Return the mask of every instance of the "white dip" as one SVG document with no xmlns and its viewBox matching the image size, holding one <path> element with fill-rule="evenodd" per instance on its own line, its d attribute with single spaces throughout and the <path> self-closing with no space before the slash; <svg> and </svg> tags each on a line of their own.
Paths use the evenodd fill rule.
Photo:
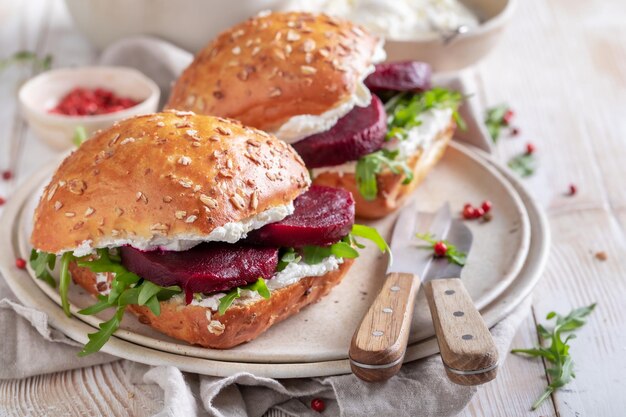
<svg viewBox="0 0 626 417">
<path fill-rule="evenodd" d="M 478 17 L 458 0 L 291 0 L 284 9 L 289 10 L 302 10 L 316 12 L 324 12 L 332 15 L 349 19 L 364 26 L 373 32 L 393 40 L 412 40 L 434 32 L 449 32 L 455 30 L 458 26 L 465 25 L 472 29 L 479 25 Z"/>
<path fill-rule="evenodd" d="M 319 263 L 314 265 L 309 265 L 302 261 L 288 264 L 284 270 L 277 273 L 273 278 L 266 280 L 266 284 L 270 292 L 293 284 L 305 277 L 314 277 L 322 276 L 329 272 L 337 270 L 344 259 L 331 256 L 324 259 Z M 202 295 L 200 300 L 194 298 L 191 304 L 209 308 L 214 311 L 217 311 L 219 307 L 219 301 L 226 293 L 216 293 L 209 295 Z M 240 298 L 234 300 L 233 305 L 237 305 L 244 304 L 259 299 L 260 295 L 255 291 L 243 290 Z M 179 294 L 175 296 L 177 302 L 184 303 L 184 294 Z"/>
</svg>

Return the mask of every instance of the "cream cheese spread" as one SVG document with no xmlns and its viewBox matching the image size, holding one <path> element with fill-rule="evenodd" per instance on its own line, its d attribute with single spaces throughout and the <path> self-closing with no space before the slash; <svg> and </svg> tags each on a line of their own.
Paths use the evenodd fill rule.
<svg viewBox="0 0 626 417">
<path fill-rule="evenodd" d="M 247 233 L 260 228 L 268 224 L 280 221 L 294 212 L 293 202 L 286 205 L 275 206 L 240 222 L 231 222 L 216 228 L 207 235 L 187 234 L 180 234 L 175 237 L 155 236 L 149 239 L 139 239 L 135 237 L 127 237 L 119 239 L 112 238 L 103 240 L 98 244 L 96 248 L 114 248 L 129 245 L 137 249 L 144 251 L 159 249 L 170 251 L 185 251 L 203 242 L 214 241 L 234 243 L 246 237 Z M 74 256 L 79 257 L 85 256 L 93 253 L 95 249 L 91 240 L 85 240 L 73 252 Z"/>
<path fill-rule="evenodd" d="M 270 292 L 280 289 L 293 284 L 306 277 L 319 277 L 338 269 L 339 265 L 343 263 L 343 259 L 332 256 L 324 259 L 319 263 L 312 265 L 307 264 L 303 261 L 289 263 L 285 269 L 275 274 L 273 278 L 266 280 L 266 284 Z M 220 298 L 226 295 L 225 293 L 216 293 L 209 295 L 201 295 L 199 299 L 194 298 L 191 304 L 208 308 L 214 311 L 218 311 Z M 255 291 L 243 290 L 240 298 L 234 300 L 233 305 L 239 305 L 248 303 L 259 299 L 260 295 Z M 184 294 L 179 294 L 175 296 L 178 302 L 184 303 Z"/>
</svg>

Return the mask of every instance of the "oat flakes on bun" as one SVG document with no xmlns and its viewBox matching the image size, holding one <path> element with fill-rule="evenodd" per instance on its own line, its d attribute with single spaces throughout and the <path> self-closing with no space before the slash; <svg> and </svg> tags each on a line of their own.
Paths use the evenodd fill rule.
<svg viewBox="0 0 626 417">
<path fill-rule="evenodd" d="M 380 218 L 397 209 L 441 158 L 459 120 L 457 110 L 462 98 L 459 93 L 432 86 L 430 65 L 419 62 L 386 62 L 382 40 L 354 23 L 325 15 L 300 12 L 263 13 L 225 31 L 203 49 L 175 83 L 167 107 L 234 118 L 246 124 L 272 133 L 295 148 L 313 174 L 313 183 L 347 189 L 352 192 L 356 201 L 356 215 L 365 218 Z"/>
</svg>

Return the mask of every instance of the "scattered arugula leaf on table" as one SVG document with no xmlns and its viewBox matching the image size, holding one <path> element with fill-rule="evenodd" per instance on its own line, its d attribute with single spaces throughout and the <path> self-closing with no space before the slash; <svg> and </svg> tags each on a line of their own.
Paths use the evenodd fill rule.
<svg viewBox="0 0 626 417">
<path fill-rule="evenodd" d="M 501 133 L 502 128 L 509 126 L 505 119 L 505 116 L 510 109 L 510 107 L 506 104 L 501 104 L 487 109 L 485 119 L 485 124 L 490 135 L 494 143 L 497 143 Z"/>
<path fill-rule="evenodd" d="M 568 342 L 576 337 L 574 334 L 569 334 L 563 339 L 562 334 L 566 332 L 572 332 L 582 327 L 586 322 L 588 317 L 596 307 L 596 302 L 588 306 L 577 308 L 573 310 L 565 316 L 563 316 L 553 311 L 546 316 L 547 321 L 556 318 L 556 322 L 554 327 L 551 331 L 539 323 L 537 326 L 537 331 L 543 341 L 550 341 L 550 345 L 544 348 L 543 344 L 535 348 L 527 349 L 512 349 L 511 353 L 543 358 L 553 365 L 547 370 L 550 382 L 544 391 L 531 408 L 533 410 L 537 409 L 551 394 L 571 381 L 575 376 L 573 368 L 574 363 L 569 352 L 570 346 Z"/>
<path fill-rule="evenodd" d="M 508 163 L 508 166 L 515 172 L 524 178 L 530 176 L 534 174 L 536 167 L 536 159 L 533 153 L 526 152 L 512 158 Z"/>
<path fill-rule="evenodd" d="M 41 58 L 34 52 L 30 51 L 22 50 L 23 51 L 18 51 L 11 55 L 7 57 L 0 60 L 0 72 L 11 65 L 16 64 L 24 64 L 30 62 L 32 62 L 35 68 L 36 72 L 45 71 L 51 68 L 53 57 L 49 54 Z"/>
</svg>

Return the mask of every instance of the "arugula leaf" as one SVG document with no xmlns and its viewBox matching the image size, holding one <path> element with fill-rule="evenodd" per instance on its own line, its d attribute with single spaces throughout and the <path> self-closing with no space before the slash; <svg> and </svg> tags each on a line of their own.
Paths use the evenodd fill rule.
<svg viewBox="0 0 626 417">
<path fill-rule="evenodd" d="M 146 301 L 145 305 L 148 307 L 155 316 L 159 316 L 160 314 L 160 304 L 157 295 L 154 295 Z"/>
<path fill-rule="evenodd" d="M 246 290 L 255 291 L 262 297 L 266 299 L 270 299 L 270 292 L 265 283 L 265 281 L 263 278 L 259 278 L 256 282 L 245 286 L 237 287 L 231 290 L 224 296 L 220 298 L 218 311 L 220 315 L 224 315 L 227 309 L 231 306 L 235 299 L 240 298 L 242 290 Z"/>
<path fill-rule="evenodd" d="M 42 280 L 52 287 L 56 289 L 57 284 L 55 280 L 51 275 L 50 271 L 54 269 L 56 261 L 56 255 L 50 253 L 42 252 L 38 252 L 33 248 L 30 255 L 29 262 L 37 278 Z"/>
<path fill-rule="evenodd" d="M 490 135 L 494 143 L 498 143 L 497 142 L 500 136 L 501 130 L 504 127 L 508 125 L 505 120 L 505 116 L 510 107 L 506 104 L 502 104 L 497 106 L 487 109 L 485 117 L 485 124 Z"/>
<path fill-rule="evenodd" d="M 396 138 L 403 141 L 408 135 L 408 131 L 422 123 L 420 115 L 432 109 L 452 109 L 454 119 L 462 130 L 466 128 L 465 124 L 458 112 L 458 108 L 464 97 L 458 92 L 439 87 L 420 93 L 408 94 L 405 92 L 399 94 L 391 98 L 385 105 L 385 109 L 388 114 L 388 132 L 385 140 L 389 140 Z"/>
<path fill-rule="evenodd" d="M 73 138 L 72 140 L 74 144 L 77 148 L 81 146 L 88 138 L 88 137 L 87 133 L 85 129 L 82 125 L 75 127 Z"/>
<path fill-rule="evenodd" d="M 306 246 L 302 248 L 304 262 L 310 265 L 321 263 L 326 258 L 333 256 L 340 258 L 347 258 L 351 259 L 359 256 L 359 252 L 348 243 L 342 241 L 328 246 Z"/>
<path fill-rule="evenodd" d="M 281 257 L 276 268 L 276 272 L 282 271 L 286 268 L 289 263 L 295 263 L 299 262 L 302 258 L 295 250 L 294 248 L 287 248 Z"/>
<path fill-rule="evenodd" d="M 429 234 L 425 234 L 417 233 L 416 237 L 429 243 L 429 248 L 434 249 L 435 244 L 441 241 L 446 245 L 447 249 L 445 256 L 448 262 L 456 264 L 460 266 L 464 266 L 466 262 L 467 258 L 467 254 L 458 250 L 457 247 L 446 240 L 437 240 L 433 235 Z"/>
<path fill-rule="evenodd" d="M 71 313 L 70 308 L 68 297 L 68 291 L 71 278 L 69 271 L 69 265 L 75 258 L 71 252 L 67 252 L 62 255 L 61 260 L 61 268 L 59 284 L 59 291 L 61 299 L 63 309 L 67 317 L 71 317 Z"/>
<path fill-rule="evenodd" d="M 140 287 L 140 292 L 138 296 L 138 300 L 137 304 L 141 305 L 145 305 L 147 302 L 161 291 L 162 287 L 159 286 L 147 280 L 142 283 Z"/>
<path fill-rule="evenodd" d="M 535 173 L 536 165 L 536 159 L 533 153 L 523 153 L 513 158 L 508 162 L 508 166 L 522 177 L 526 177 L 530 176 Z"/>
<path fill-rule="evenodd" d="M 219 305 L 218 310 L 220 315 L 224 315 L 225 311 L 230 307 L 234 300 L 241 296 L 241 287 L 237 287 L 232 289 L 224 296 L 219 299 Z"/>
<path fill-rule="evenodd" d="M 99 351 L 102 347 L 109 339 L 111 336 L 119 327 L 125 311 L 126 306 L 121 306 L 117 308 L 115 315 L 110 320 L 103 322 L 99 325 L 100 330 L 94 333 L 88 334 L 89 341 L 78 354 L 80 357 Z"/>
<path fill-rule="evenodd" d="M 369 240 L 376 244 L 380 251 L 384 253 L 387 251 L 391 252 L 390 248 L 384 238 L 380 234 L 377 229 L 372 227 L 359 224 L 354 224 L 349 235 L 361 237 Z"/>
<path fill-rule="evenodd" d="M 550 332 L 541 324 L 537 325 L 537 329 L 542 340 L 550 340 L 550 345 L 547 347 L 539 346 L 535 348 L 527 349 L 513 349 L 510 353 L 526 355 L 532 357 L 542 357 L 554 366 L 547 370 L 550 380 L 550 382 L 543 393 L 531 407 L 534 410 L 555 391 L 570 382 L 575 376 L 573 368 L 574 363 L 569 353 L 570 345 L 567 343 L 576 336 L 570 333 L 563 341 L 562 333 L 576 330 L 583 326 L 586 322 L 587 318 L 596 307 L 596 302 L 588 306 L 579 308 L 572 310 L 567 316 L 562 316 L 554 312 L 548 313 L 546 319 L 550 320 L 556 318 L 556 323 L 554 328 Z"/>
<path fill-rule="evenodd" d="M 413 180 L 413 173 L 405 161 L 395 161 L 399 151 L 391 151 L 387 149 L 381 149 L 381 150 L 371 153 L 360 158 L 357 162 L 355 172 L 356 181 L 360 194 L 367 200 L 374 200 L 378 192 L 377 175 L 387 168 L 395 174 L 404 174 L 405 178 L 402 184 L 407 184 Z"/>
<path fill-rule="evenodd" d="M 106 309 L 111 307 L 106 296 L 98 295 L 99 302 L 91 306 L 84 309 L 79 310 L 78 313 L 82 315 L 93 315 L 105 310 Z"/>
<path fill-rule="evenodd" d="M 52 62 L 53 58 L 51 54 L 46 55 L 42 58 L 39 58 L 35 52 L 23 50 L 16 52 L 12 55 L 6 58 L 0 59 L 0 71 L 2 71 L 6 68 L 13 64 L 24 64 L 32 61 L 34 67 L 37 72 L 46 70 L 50 69 Z"/>
<path fill-rule="evenodd" d="M 78 355 L 83 356 L 99 350 L 119 327 L 127 305 L 146 305 L 156 316 L 160 314 L 160 301 L 168 299 L 181 292 L 180 286 L 162 287 L 143 279 L 128 270 L 122 265 L 119 257 L 111 254 L 108 249 L 99 249 L 97 257 L 85 257 L 77 260 L 77 265 L 89 269 L 95 273 L 111 273 L 115 274 L 111 284 L 111 290 L 108 296 L 98 295 L 99 302 L 78 312 L 84 315 L 93 315 L 110 308 L 115 308 L 116 312 L 112 319 L 100 324 L 100 330 L 88 335 L 89 341 Z"/>
<path fill-rule="evenodd" d="M 261 296 L 266 299 L 270 299 L 270 292 L 265 283 L 265 281 L 263 278 L 259 278 L 256 282 L 242 288 L 252 291 L 255 291 Z"/>
</svg>

